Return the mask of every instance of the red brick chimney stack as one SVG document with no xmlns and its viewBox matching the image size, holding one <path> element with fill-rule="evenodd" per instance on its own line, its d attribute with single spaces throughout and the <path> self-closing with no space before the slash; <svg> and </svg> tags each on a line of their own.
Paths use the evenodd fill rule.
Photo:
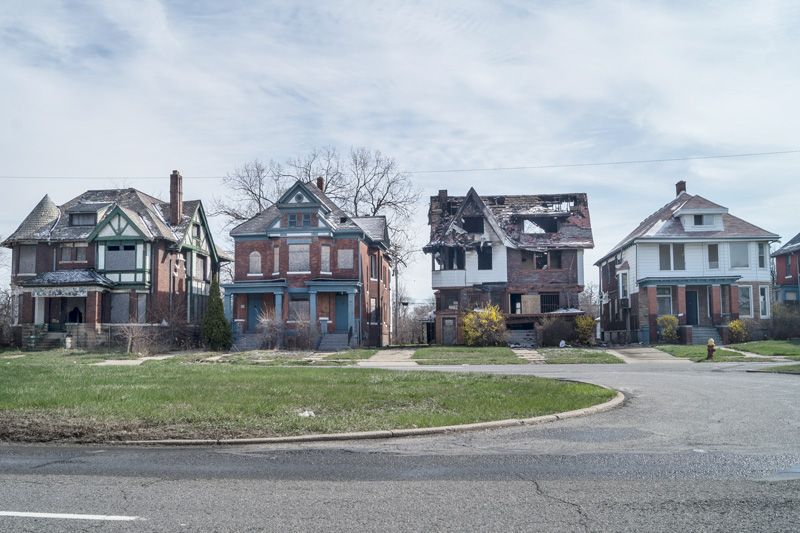
<svg viewBox="0 0 800 533">
<path fill-rule="evenodd" d="M 177 225 L 181 223 L 183 215 L 183 206 L 182 177 L 178 170 L 173 170 L 170 179 L 170 221 L 172 225 Z"/>
<path fill-rule="evenodd" d="M 449 192 L 445 189 L 438 191 L 438 199 L 439 207 L 440 211 L 444 214 L 447 209 L 448 193 Z"/>
<path fill-rule="evenodd" d="M 684 180 L 680 180 L 682 181 L 678 181 L 675 185 L 676 189 L 676 196 L 679 196 L 682 192 L 686 192 L 686 181 Z"/>
<path fill-rule="evenodd" d="M 316 178 L 316 184 L 317 188 L 321 191 L 324 191 L 324 178 L 320 176 Z"/>
</svg>

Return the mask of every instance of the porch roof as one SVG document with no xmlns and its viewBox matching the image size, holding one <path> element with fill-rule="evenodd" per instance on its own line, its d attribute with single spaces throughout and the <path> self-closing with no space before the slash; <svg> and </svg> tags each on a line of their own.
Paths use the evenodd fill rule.
<svg viewBox="0 0 800 533">
<path fill-rule="evenodd" d="M 34 277 L 21 282 L 20 285 L 27 287 L 78 286 L 92 286 L 113 287 L 115 284 L 107 277 L 91 269 L 76 269 L 74 270 L 66 270 L 41 273 Z"/>
<path fill-rule="evenodd" d="M 286 279 L 274 279 L 272 280 L 265 280 L 238 282 L 220 285 L 227 294 L 248 293 L 274 293 L 278 292 L 283 293 L 288 286 Z"/>
<path fill-rule="evenodd" d="M 641 287 L 645 286 L 666 285 L 726 285 L 735 283 L 742 276 L 711 276 L 705 277 L 702 276 L 698 277 L 651 277 L 638 280 L 638 285 Z"/>
</svg>

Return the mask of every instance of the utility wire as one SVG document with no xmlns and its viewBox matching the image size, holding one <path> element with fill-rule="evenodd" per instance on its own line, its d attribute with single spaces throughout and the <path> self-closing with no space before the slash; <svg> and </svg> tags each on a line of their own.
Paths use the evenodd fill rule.
<svg viewBox="0 0 800 533">
<path fill-rule="evenodd" d="M 418 170 L 406 171 L 405 174 L 427 174 L 442 173 L 502 171 L 533 170 L 584 167 L 612 166 L 674 162 L 700 160 L 723 159 L 794 154 L 800 153 L 800 149 L 778 151 L 742 153 L 653 159 L 627 160 L 599 162 L 552 164 L 506 167 L 491 167 L 448 169 Z M 0 175 L 0 179 L 5 180 L 96 180 L 164 180 L 169 175 L 159 176 L 26 176 Z M 227 176 L 184 176 L 185 179 L 198 180 L 212 180 L 222 179 Z"/>
</svg>

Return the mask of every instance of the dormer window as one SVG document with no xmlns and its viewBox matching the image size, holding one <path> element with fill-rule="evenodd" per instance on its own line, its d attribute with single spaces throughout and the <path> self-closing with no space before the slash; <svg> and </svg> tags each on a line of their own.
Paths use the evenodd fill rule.
<svg viewBox="0 0 800 533">
<path fill-rule="evenodd" d="M 702 226 L 713 225 L 714 221 L 714 217 L 710 215 L 694 215 L 694 226 Z"/>
<path fill-rule="evenodd" d="M 288 227 L 300 227 L 302 224 L 302 227 L 311 227 L 311 213 L 290 213 L 288 216 Z"/>
<path fill-rule="evenodd" d="M 96 213 L 74 213 L 70 214 L 69 223 L 70 226 L 92 226 L 96 225 Z"/>
<path fill-rule="evenodd" d="M 463 228 L 467 233 L 484 234 L 484 221 L 483 217 L 477 216 L 468 216 L 464 218 Z"/>
</svg>

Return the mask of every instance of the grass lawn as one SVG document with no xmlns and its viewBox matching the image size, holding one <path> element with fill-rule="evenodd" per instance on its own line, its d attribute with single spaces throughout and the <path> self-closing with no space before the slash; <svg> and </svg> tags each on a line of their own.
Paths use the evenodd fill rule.
<svg viewBox="0 0 800 533">
<path fill-rule="evenodd" d="M 785 365 L 775 366 L 759 369 L 760 372 L 780 373 L 793 374 L 800 374 L 800 364 L 792 364 L 790 365 Z"/>
<path fill-rule="evenodd" d="M 540 348 L 536 350 L 544 357 L 547 364 L 582 364 L 586 363 L 591 364 L 610 363 L 608 364 L 623 363 L 623 361 L 617 357 L 602 350 L 575 348 Z"/>
<path fill-rule="evenodd" d="M 327 356 L 323 359 L 330 360 L 341 360 L 354 361 L 368 359 L 378 351 L 376 349 L 354 349 L 333 353 Z"/>
<path fill-rule="evenodd" d="M 524 364 L 527 362 L 519 357 L 508 347 L 476 347 L 454 346 L 437 346 L 417 349 L 411 359 L 422 365 L 450 365 L 473 364 Z"/>
<path fill-rule="evenodd" d="M 791 340 L 779 340 L 753 341 L 745 343 L 729 345 L 733 348 L 757 354 L 775 356 L 784 356 L 797 357 L 800 361 L 800 339 L 795 339 Z"/>
<path fill-rule="evenodd" d="M 677 357 L 690 359 L 695 362 L 774 362 L 774 360 L 748 357 L 718 348 L 711 361 L 706 361 L 707 353 L 706 345 L 674 345 L 666 344 L 654 346 L 654 348 L 661 350 Z"/>
<path fill-rule="evenodd" d="M 281 367 L 187 362 L 183 357 L 145 363 L 139 366 L 96 366 L 89 364 L 105 357 L 92 355 L 63 355 L 43 352 L 26 354 L 22 357 L 0 359 L 0 440 L 41 441 L 55 440 L 93 442 L 122 439 L 251 437 L 436 426 L 542 415 L 589 406 L 610 399 L 615 393 L 597 386 L 525 376 L 501 376 L 364 369 Z M 314 417 L 300 417 L 304 410 L 314 411 Z"/>
</svg>

